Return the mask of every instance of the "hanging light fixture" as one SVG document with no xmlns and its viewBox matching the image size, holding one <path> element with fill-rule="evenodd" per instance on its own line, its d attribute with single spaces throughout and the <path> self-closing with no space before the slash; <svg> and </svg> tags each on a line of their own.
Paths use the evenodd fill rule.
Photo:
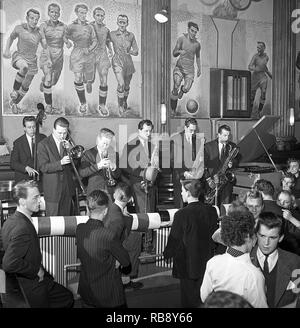
<svg viewBox="0 0 300 328">
<path fill-rule="evenodd" d="M 154 16 L 155 20 L 160 23 L 166 23 L 168 20 L 168 13 L 166 9 L 162 9 L 161 11 L 157 12 Z"/>
<path fill-rule="evenodd" d="M 294 108 L 290 108 L 290 113 L 289 122 L 290 126 L 294 126 L 295 122 Z"/>
<path fill-rule="evenodd" d="M 161 124 L 166 124 L 167 118 L 167 111 L 166 106 L 163 102 L 161 105 Z"/>
</svg>

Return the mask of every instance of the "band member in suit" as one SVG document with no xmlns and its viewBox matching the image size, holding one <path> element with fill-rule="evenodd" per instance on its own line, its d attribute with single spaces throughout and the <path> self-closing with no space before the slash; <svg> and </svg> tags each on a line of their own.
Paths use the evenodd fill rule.
<svg viewBox="0 0 300 328">
<path fill-rule="evenodd" d="M 297 282 L 295 281 L 297 277 L 293 272 L 300 269 L 300 257 L 295 254 L 285 251 L 278 247 L 284 237 L 283 232 L 283 219 L 271 212 L 260 213 L 256 226 L 257 236 L 257 245 L 251 252 L 253 264 L 260 268 L 265 278 L 267 302 L 269 307 L 274 308 L 284 307 L 293 304 L 293 307 L 300 307 L 300 303 L 299 292 L 296 292 L 297 288 Z"/>
<path fill-rule="evenodd" d="M 166 247 L 164 251 L 164 258 L 167 259 L 173 258 L 173 277 L 180 279 L 180 283 L 181 303 L 182 307 L 198 307 L 200 304 L 200 288 L 204 274 L 206 263 L 214 254 L 215 245 L 211 237 L 214 232 L 218 227 L 216 209 L 210 205 L 206 205 L 198 200 L 200 194 L 203 190 L 202 183 L 196 179 L 191 180 L 182 180 L 182 195 L 183 201 L 189 204 L 175 213 L 173 222 Z"/>
<path fill-rule="evenodd" d="M 150 140 L 153 127 L 153 123 L 147 119 L 139 122 L 138 127 L 138 136 L 124 146 L 120 163 L 122 171 L 123 178 L 127 184 L 131 185 L 134 199 L 136 213 L 142 213 L 155 212 L 156 194 L 156 188 L 155 181 L 148 182 L 146 175 L 149 165 L 159 167 L 159 156 L 158 152 L 156 153 L 154 144 Z M 152 231 L 148 231 L 150 232 L 145 234 L 145 240 L 143 248 L 147 251 L 152 251 Z"/>
<path fill-rule="evenodd" d="M 86 151 L 82 159 L 80 167 L 78 171 L 81 177 L 88 178 L 87 195 L 94 190 L 99 189 L 107 191 L 111 197 L 111 201 L 113 197 L 114 188 L 121 175 L 121 171 L 118 167 L 118 154 L 111 145 L 113 139 L 115 135 L 114 132 L 107 128 L 102 128 L 97 136 L 96 141 L 96 146 Z"/>
<path fill-rule="evenodd" d="M 11 169 L 15 170 L 15 184 L 22 180 L 32 179 L 36 178 L 40 174 L 36 166 L 35 168 L 36 154 L 36 148 L 38 143 L 46 137 L 44 134 L 36 134 L 36 120 L 34 116 L 24 116 L 23 121 L 24 134 L 20 137 L 15 140 L 13 144 L 13 149 L 11 155 L 10 163 Z"/>
<path fill-rule="evenodd" d="M 124 289 L 122 283 L 119 266 L 126 267 L 130 266 L 129 256 L 127 252 L 121 244 L 120 240 L 114 238 L 114 233 L 108 229 L 104 227 L 103 220 L 107 213 L 109 200 L 108 196 L 104 191 L 98 190 L 94 190 L 87 198 L 87 202 L 90 213 L 90 218 L 86 223 L 82 223 L 77 226 L 76 233 L 77 254 L 81 262 L 81 270 L 79 282 L 78 291 L 84 303 L 88 307 L 117 308 L 122 308 L 127 307 Z"/>
<path fill-rule="evenodd" d="M 236 146 L 233 142 L 229 141 L 231 130 L 228 125 L 221 125 L 218 129 L 218 135 L 217 139 L 211 141 L 206 143 L 204 147 L 204 161 L 205 171 L 204 175 L 207 181 L 210 188 L 215 188 L 215 184 L 219 182 L 216 175 L 222 168 L 230 153 Z M 233 183 L 228 181 L 221 189 L 218 194 L 218 206 L 222 203 L 231 203 L 232 199 Z M 237 158 L 236 158 L 228 162 L 228 170 L 237 164 Z"/>
<path fill-rule="evenodd" d="M 43 140 L 38 145 L 38 166 L 43 175 L 43 188 L 46 207 L 46 216 L 52 216 L 63 215 L 67 216 L 71 214 L 71 210 L 72 198 L 75 194 L 75 185 L 73 179 L 72 167 L 70 163 L 71 161 L 67 149 L 70 149 L 70 144 L 66 139 L 67 135 L 68 135 L 69 121 L 63 117 L 60 117 L 55 120 L 52 134 Z"/>
<path fill-rule="evenodd" d="M 123 284 L 125 288 L 129 288 L 138 289 L 143 287 L 143 284 L 140 282 L 133 282 L 132 279 L 137 277 L 138 275 L 139 264 L 140 262 L 138 258 L 141 252 L 141 235 L 139 232 L 131 231 L 132 223 L 133 219 L 131 215 L 127 213 L 127 204 L 130 200 L 132 196 L 132 192 L 130 186 L 123 182 L 120 182 L 116 187 L 113 195 L 114 203 L 109 206 L 108 214 L 105 218 L 104 222 L 104 226 L 113 232 L 116 238 L 122 242 L 124 247 L 128 251 L 130 259 L 131 265 L 131 270 L 129 275 L 123 275 L 122 278 Z"/>
<path fill-rule="evenodd" d="M 32 213 L 39 211 L 40 199 L 40 194 L 37 185 L 35 181 L 22 181 L 14 186 L 13 192 L 13 196 L 17 204 L 17 209 L 15 213 L 5 221 L 2 230 L 3 245 L 5 253 L 2 262 L 2 266 L 7 275 L 11 275 L 16 277 L 28 301 L 30 307 L 37 308 L 47 307 L 54 308 L 67 308 L 72 307 L 74 302 L 72 293 L 67 289 L 54 281 L 53 277 L 43 268 L 41 251 L 38 237 L 31 217 Z"/>
<path fill-rule="evenodd" d="M 184 131 L 176 134 L 171 137 L 171 149 L 170 153 L 171 157 L 171 168 L 173 168 L 174 197 L 174 202 L 175 208 L 181 208 L 183 205 L 181 195 L 181 185 L 180 180 L 183 179 L 201 178 L 203 174 L 203 170 L 199 173 L 197 177 L 191 175 L 191 171 L 201 146 L 201 139 L 197 135 L 198 124 L 196 118 L 187 118 L 185 121 Z M 204 168 L 202 162 L 202 168 Z M 203 155 L 203 148 L 202 153 Z"/>
<path fill-rule="evenodd" d="M 150 120 L 146 119 L 139 122 L 138 127 L 138 136 L 126 144 L 123 150 L 120 165 L 122 173 L 128 184 L 132 186 L 136 213 L 142 213 L 153 212 L 155 209 L 155 185 L 151 185 L 148 189 L 149 185 L 145 179 L 145 173 L 147 168 L 150 163 L 151 157 L 155 147 L 151 140 L 151 134 L 153 130 L 153 124 Z"/>
</svg>

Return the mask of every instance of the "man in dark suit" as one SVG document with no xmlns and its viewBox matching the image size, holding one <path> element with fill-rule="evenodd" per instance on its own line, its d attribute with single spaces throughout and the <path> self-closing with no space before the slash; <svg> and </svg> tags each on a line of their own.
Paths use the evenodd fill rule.
<svg viewBox="0 0 300 328">
<path fill-rule="evenodd" d="M 142 213 L 155 212 L 156 198 L 156 193 L 157 187 L 155 183 L 156 175 L 158 171 L 156 169 L 152 170 L 152 176 L 146 176 L 150 166 L 158 168 L 159 166 L 159 155 L 158 148 L 151 141 L 151 135 L 153 128 L 153 124 L 150 120 L 146 119 L 138 122 L 138 136 L 126 144 L 123 150 L 120 162 L 120 166 L 122 173 L 123 180 L 132 187 L 133 196 L 134 200 L 136 213 Z M 152 231 L 145 233 L 145 238 L 143 248 L 146 252 L 152 252 L 153 248 L 153 236 Z"/>
<path fill-rule="evenodd" d="M 59 117 L 54 121 L 53 133 L 38 144 L 38 166 L 43 175 L 43 188 L 46 207 L 46 216 L 55 216 L 59 215 L 63 216 L 67 216 L 71 214 L 71 210 L 72 198 L 75 194 L 75 185 L 73 179 L 72 167 L 70 163 L 71 160 L 66 149 L 71 147 L 69 142 L 66 139 L 68 132 L 69 124 L 68 120 L 63 117 Z"/>
<path fill-rule="evenodd" d="M 300 303 L 299 292 L 296 279 L 299 275 L 300 261 L 300 257 L 295 254 L 285 251 L 279 248 L 278 245 L 283 239 L 283 219 L 271 212 L 266 212 L 259 215 L 256 227 L 257 235 L 257 245 L 251 252 L 253 264 L 260 268 L 264 274 L 267 293 L 266 292 L 268 306 L 273 308 L 286 307 L 300 307 Z"/>
<path fill-rule="evenodd" d="M 2 231 L 4 254 L 2 266 L 7 275 L 12 275 L 16 277 L 28 301 L 30 307 L 49 307 L 53 308 L 72 307 L 73 303 L 73 296 L 71 292 L 61 285 L 55 282 L 50 274 L 46 272 L 42 265 L 42 257 L 38 237 L 31 218 L 32 213 L 39 211 L 40 195 L 37 185 L 35 181 L 21 181 L 13 187 L 13 196 L 17 204 L 17 209 L 15 213 L 5 221 Z"/>
<path fill-rule="evenodd" d="M 155 147 L 151 140 L 151 134 L 153 130 L 153 123 L 147 119 L 139 122 L 138 127 L 138 136 L 127 143 L 124 147 L 121 158 L 120 165 L 125 182 L 132 186 L 134 200 L 136 213 L 142 213 L 153 212 L 155 209 L 155 185 L 146 181 L 145 175 L 147 167 L 150 165 L 151 158 Z M 154 160 L 158 161 L 158 157 Z"/>
<path fill-rule="evenodd" d="M 237 158 L 228 160 L 230 156 L 231 151 L 237 146 L 233 142 L 229 141 L 231 130 L 228 125 L 221 125 L 218 129 L 218 138 L 208 142 L 204 146 L 204 159 L 205 173 L 204 175 L 208 183 L 209 188 L 215 189 L 216 183 L 220 182 L 216 176 L 219 171 L 223 168 L 225 161 L 229 160 L 228 161 L 228 165 L 224 170 L 230 169 L 237 164 Z M 222 203 L 231 203 L 232 199 L 233 183 L 229 181 L 224 183 L 217 196 L 218 198 L 218 206 Z"/>
<path fill-rule="evenodd" d="M 111 201 L 113 198 L 113 194 L 115 185 L 116 185 L 121 173 L 120 169 L 118 167 L 118 153 L 111 147 L 111 143 L 114 136 L 114 132 L 106 128 L 102 128 L 97 136 L 96 142 L 96 146 L 86 151 L 82 159 L 80 167 L 78 171 L 81 177 L 88 178 L 87 194 L 91 193 L 92 191 L 97 189 L 106 190 L 111 197 Z"/>
<path fill-rule="evenodd" d="M 174 204 L 175 208 L 181 208 L 183 205 L 181 195 L 181 185 L 180 180 L 185 178 L 186 179 L 190 179 L 201 178 L 203 174 L 204 169 L 204 165 L 203 160 L 200 164 L 199 160 L 196 163 L 196 158 L 199 159 L 200 155 L 203 159 L 203 151 L 204 138 L 202 138 L 197 134 L 198 124 L 195 118 L 187 118 L 185 121 L 184 131 L 177 133 L 171 137 L 171 142 L 170 144 L 171 148 L 170 153 L 171 161 L 170 165 L 173 170 L 174 199 Z M 192 170 L 194 167 L 197 172 L 197 176 L 192 175 Z M 199 153 L 200 150 L 202 154 Z"/>
<path fill-rule="evenodd" d="M 133 219 L 131 215 L 127 213 L 126 207 L 132 196 L 131 187 L 125 183 L 121 182 L 116 186 L 113 197 L 115 202 L 109 206 L 108 213 L 104 220 L 104 226 L 113 232 L 116 238 L 122 242 L 124 247 L 128 252 L 130 257 L 131 267 L 131 272 L 127 275 L 123 275 L 122 278 L 123 284 L 125 288 L 129 288 L 138 289 L 143 287 L 143 284 L 140 282 L 135 282 L 131 279 L 138 277 L 139 262 L 140 264 L 139 258 L 141 251 L 141 235 L 139 232 L 131 231 L 132 223 Z"/>
<path fill-rule="evenodd" d="M 283 214 L 282 208 L 277 204 L 273 197 L 275 192 L 273 184 L 269 181 L 264 179 L 260 179 L 256 181 L 254 185 L 254 189 L 260 192 L 262 196 L 264 205 L 263 208 L 263 212 L 271 212 L 277 215 L 282 216 Z"/>
<path fill-rule="evenodd" d="M 20 137 L 15 140 L 13 144 L 13 149 L 11 154 L 10 163 L 11 168 L 15 171 L 15 184 L 22 180 L 35 179 L 39 174 L 37 167 L 35 167 L 36 161 L 36 147 L 38 143 L 46 137 L 44 134 L 36 134 L 36 120 L 34 116 L 24 116 L 23 121 L 24 134 Z"/>
<path fill-rule="evenodd" d="M 103 220 L 107 213 L 109 200 L 108 196 L 104 191 L 96 190 L 87 196 L 87 202 L 90 213 L 90 218 L 86 223 L 82 223 L 77 226 L 76 234 L 77 254 L 81 262 L 81 271 L 79 281 L 78 291 L 85 305 L 89 307 L 116 308 L 127 307 L 124 290 L 119 269 L 119 266 L 126 267 L 130 266 L 130 261 L 128 253 L 123 247 L 120 240 L 116 239 L 113 232 L 104 227 Z"/>
<path fill-rule="evenodd" d="M 167 244 L 164 253 L 165 259 L 173 258 L 173 277 L 180 279 L 181 303 L 183 307 L 198 307 L 200 304 L 200 288 L 205 271 L 206 263 L 214 254 L 215 244 L 211 237 L 218 227 L 216 209 L 210 205 L 205 205 L 198 200 L 200 194 L 203 189 L 201 181 L 195 180 L 182 180 L 182 195 L 183 201 L 189 204 L 175 213 L 173 222 Z"/>
</svg>

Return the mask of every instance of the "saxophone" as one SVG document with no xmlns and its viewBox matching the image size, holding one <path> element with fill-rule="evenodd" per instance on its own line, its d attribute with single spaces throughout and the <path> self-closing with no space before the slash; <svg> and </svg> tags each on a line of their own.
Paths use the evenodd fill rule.
<svg viewBox="0 0 300 328">
<path fill-rule="evenodd" d="M 231 169 L 228 168 L 228 164 L 237 156 L 239 152 L 239 148 L 238 147 L 234 147 L 230 144 L 229 143 L 230 148 L 229 153 L 220 170 L 214 175 L 215 187 L 210 189 L 205 196 L 205 202 L 208 204 L 213 204 L 214 199 L 216 195 L 216 190 L 220 191 L 228 182 L 233 182 L 235 178 L 235 176 Z"/>
<path fill-rule="evenodd" d="M 159 163 L 159 143 L 156 143 L 152 153 L 150 161 L 144 171 L 142 183 L 142 187 L 145 191 L 147 193 L 149 188 L 152 187 L 156 179 L 159 172 L 160 172 Z"/>
</svg>

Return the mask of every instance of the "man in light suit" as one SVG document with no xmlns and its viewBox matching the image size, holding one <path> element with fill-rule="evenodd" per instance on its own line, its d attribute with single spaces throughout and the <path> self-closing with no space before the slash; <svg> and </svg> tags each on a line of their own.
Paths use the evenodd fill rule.
<svg viewBox="0 0 300 328">
<path fill-rule="evenodd" d="M 16 277 L 28 301 L 30 307 L 48 307 L 55 308 L 72 307 L 74 301 L 72 293 L 60 284 L 54 282 L 53 278 L 43 267 L 42 262 L 42 258 L 39 241 L 31 216 L 34 212 L 38 212 L 40 203 L 40 194 L 37 185 L 35 181 L 22 181 L 14 186 L 13 192 L 13 196 L 17 204 L 17 209 L 15 213 L 5 221 L 2 230 L 2 234 L 4 253 L 2 264 L 3 269 L 7 275 L 11 275 Z"/>
<path fill-rule="evenodd" d="M 222 168 L 229 155 L 231 150 L 237 146 L 233 142 L 229 141 L 231 130 L 228 125 L 221 125 L 218 129 L 218 138 L 208 142 L 204 146 L 204 162 L 205 170 L 204 177 L 206 178 L 209 188 L 215 188 L 215 183 L 219 183 L 215 176 Z M 233 184 L 231 182 L 227 182 L 219 192 L 218 195 L 218 206 L 222 203 L 231 203 L 232 199 Z M 237 157 L 228 162 L 228 167 L 225 169 L 229 169 L 237 165 Z"/>
<path fill-rule="evenodd" d="M 114 188 L 118 181 L 120 177 L 121 172 L 118 167 L 118 153 L 111 147 L 111 143 L 114 136 L 114 132 L 107 128 L 102 128 L 97 136 L 96 142 L 96 146 L 90 149 L 85 152 L 80 165 L 78 172 L 82 178 L 88 178 L 87 194 L 91 193 L 94 190 L 99 189 L 104 190 L 108 192 L 113 201 L 113 196 Z"/>
<path fill-rule="evenodd" d="M 273 308 L 286 307 L 300 307 L 299 287 L 296 280 L 300 273 L 300 257 L 295 254 L 283 250 L 278 247 L 278 245 L 283 239 L 283 219 L 271 212 L 264 212 L 259 215 L 256 227 L 257 235 L 257 246 L 251 251 L 251 259 L 254 265 L 261 269 L 265 277 L 267 302 L 269 307 Z"/>
<path fill-rule="evenodd" d="M 23 121 L 24 134 L 20 137 L 15 140 L 13 144 L 13 149 L 11 155 L 10 166 L 15 172 L 15 184 L 22 180 L 34 179 L 39 173 L 36 166 L 34 168 L 34 160 L 36 149 L 36 145 L 47 136 L 43 134 L 36 134 L 36 120 L 34 116 L 24 116 Z"/>
<path fill-rule="evenodd" d="M 66 148 L 70 148 L 70 143 L 66 139 L 68 132 L 69 124 L 68 120 L 63 117 L 60 117 L 55 120 L 52 134 L 43 140 L 38 145 L 38 166 L 43 175 L 43 188 L 46 207 L 46 216 L 55 216 L 59 215 L 63 216 L 67 216 L 71 214 L 71 210 L 72 198 L 75 194 L 75 185 L 73 180 L 72 171 L 71 160 L 67 152 Z"/>
</svg>

